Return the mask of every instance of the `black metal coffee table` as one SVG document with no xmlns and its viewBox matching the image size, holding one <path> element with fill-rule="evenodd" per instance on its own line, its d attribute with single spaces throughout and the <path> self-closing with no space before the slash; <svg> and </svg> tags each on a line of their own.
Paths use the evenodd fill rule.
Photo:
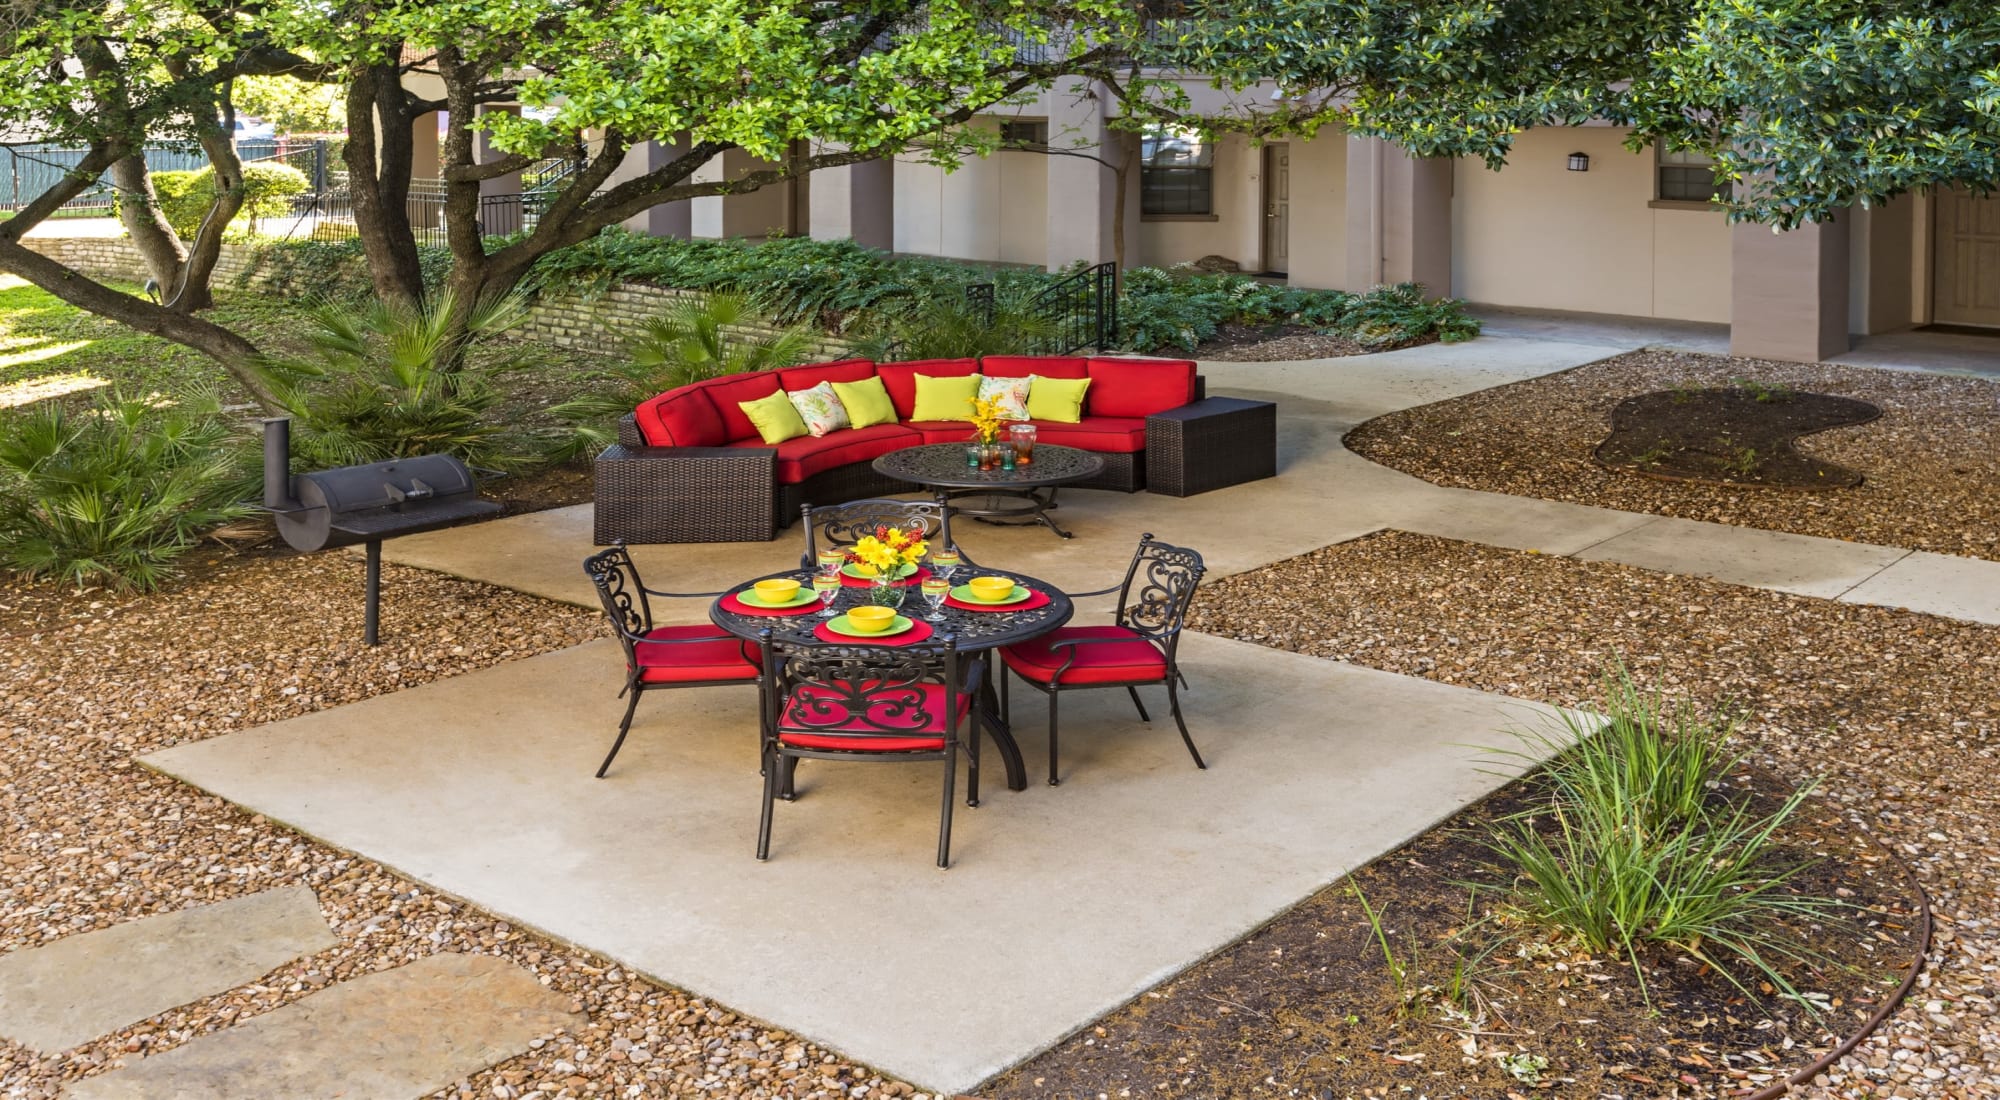
<svg viewBox="0 0 2000 1100">
<path fill-rule="evenodd" d="M 1090 479 L 1102 473 L 1106 464 L 1100 455 L 1074 448 L 1042 444 L 1034 447 L 1032 463 L 1011 470 L 995 469 L 983 471 L 967 466 L 965 459 L 966 444 L 946 443 L 907 448 L 876 458 L 871 465 L 877 473 L 932 489 L 937 500 L 958 514 L 986 523 L 1013 525 L 1040 523 L 1065 539 L 1073 537 L 1047 514 L 1057 506 L 1056 493 L 1061 485 Z M 970 504 L 960 502 L 983 497 L 984 503 Z"/>
</svg>

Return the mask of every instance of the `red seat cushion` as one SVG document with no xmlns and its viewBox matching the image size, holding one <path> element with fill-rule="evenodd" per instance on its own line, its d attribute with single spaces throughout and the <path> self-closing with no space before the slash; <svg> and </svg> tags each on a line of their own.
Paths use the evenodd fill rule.
<svg viewBox="0 0 2000 1100">
<path fill-rule="evenodd" d="M 868 462 L 882 455 L 924 442 L 921 434 L 901 425 L 883 424 L 860 429 L 837 430 L 821 437 L 803 436 L 777 444 L 776 477 L 781 484 L 795 484 L 824 471 L 853 463 Z M 730 445 L 745 447 L 766 447 L 760 438 L 736 441 Z"/>
<path fill-rule="evenodd" d="M 1060 685 L 1072 686 L 1088 684 L 1164 680 L 1168 667 L 1160 650 L 1130 630 L 1119 626 L 1064 627 L 1041 637 L 1000 649 L 1006 666 L 1030 681 L 1047 685 L 1060 674 Z M 1113 638 L 1130 640 L 1089 644 L 1059 649 L 1053 647 L 1058 642 L 1084 639 Z"/>
<path fill-rule="evenodd" d="M 865 359 L 849 359 L 828 363 L 785 368 L 778 373 L 783 387 L 787 392 L 808 389 L 821 382 L 853 382 L 876 375 L 873 361 Z"/>
<path fill-rule="evenodd" d="M 904 427 L 920 433 L 924 444 L 949 443 L 969 443 L 973 441 L 974 429 L 972 423 L 965 421 L 905 421 Z"/>
<path fill-rule="evenodd" d="M 1062 356 L 1027 356 L 993 355 L 981 358 L 981 372 L 987 376 L 1000 377 L 1025 377 L 1031 375 L 1067 379 L 1079 379 L 1087 377 L 1087 361 L 1084 357 Z"/>
<path fill-rule="evenodd" d="M 635 412 L 635 421 L 648 446 L 704 447 L 721 446 L 728 440 L 728 429 L 708 395 L 698 388 L 683 387 L 657 396 L 639 405 Z"/>
<path fill-rule="evenodd" d="M 710 624 L 659 626 L 644 636 L 649 639 L 673 640 L 679 644 L 657 644 L 635 643 L 636 658 L 641 670 L 641 682 L 664 683 L 755 679 L 759 677 L 761 656 L 754 647 Z"/>
<path fill-rule="evenodd" d="M 784 743 L 806 748 L 872 752 L 918 751 L 942 749 L 942 736 L 841 736 L 839 731 L 867 731 L 878 734 L 942 734 L 945 729 L 945 690 L 942 684 L 922 684 L 869 699 L 867 718 L 854 715 L 841 695 L 821 685 L 806 684 L 796 689 L 787 701 L 778 738 Z M 961 692 L 957 697 L 955 718 L 962 720 L 970 708 L 971 696 Z M 800 728 L 826 732 L 799 732 Z M 862 684 L 864 693 L 873 685 Z"/>
<path fill-rule="evenodd" d="M 1077 424 L 1040 420 L 1029 421 L 1037 427 L 1037 442 L 1077 448 L 1105 454 L 1129 454 L 1143 452 L 1146 442 L 1146 422 L 1143 418 L 1096 416 L 1086 416 Z"/>
<path fill-rule="evenodd" d="M 915 376 L 920 373 L 932 377 L 958 377 L 978 373 L 978 364 L 973 358 L 958 359 L 941 359 L 877 364 L 874 371 L 882 380 L 895 408 L 898 420 L 908 420 L 913 414 L 915 399 Z"/>
<path fill-rule="evenodd" d="M 696 384 L 709 399 L 724 423 L 726 444 L 747 439 L 761 440 L 757 429 L 740 407 L 740 403 L 760 399 L 780 391 L 780 374 L 776 371 L 758 371 L 726 376 Z"/>
<path fill-rule="evenodd" d="M 1092 382 L 1086 394 L 1086 416 L 1143 417 L 1189 404 L 1193 399 L 1196 364 L 1191 360 L 1092 357 L 1088 362 L 1088 372 Z"/>
</svg>

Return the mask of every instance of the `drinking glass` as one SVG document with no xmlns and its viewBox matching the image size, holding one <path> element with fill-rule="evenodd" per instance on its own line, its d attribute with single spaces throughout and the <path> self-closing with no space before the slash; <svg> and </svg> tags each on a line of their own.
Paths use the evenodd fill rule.
<svg viewBox="0 0 2000 1100">
<path fill-rule="evenodd" d="M 931 552 L 931 563 L 934 571 L 948 582 L 955 573 L 962 560 L 961 554 L 953 547 L 944 547 Z"/>
<path fill-rule="evenodd" d="M 821 575 L 828 576 L 834 576 L 840 572 L 846 560 L 846 552 L 836 549 L 827 549 L 818 551 L 817 558 L 818 569 Z"/>
<path fill-rule="evenodd" d="M 812 582 L 814 591 L 822 603 L 821 615 L 830 618 L 834 614 L 833 605 L 842 587 L 841 581 L 836 574 L 822 573 L 815 576 Z"/>
<path fill-rule="evenodd" d="M 941 608 L 952 587 L 948 580 L 934 576 L 925 579 L 921 586 L 921 591 L 931 610 L 926 619 L 932 622 L 942 621 L 944 617 Z"/>
<path fill-rule="evenodd" d="M 1033 460 L 1033 452 L 1038 433 L 1035 426 L 1028 424 L 1018 424 L 1009 427 L 1009 434 L 1016 456 L 1016 464 L 1020 466 L 1032 465 Z"/>
</svg>

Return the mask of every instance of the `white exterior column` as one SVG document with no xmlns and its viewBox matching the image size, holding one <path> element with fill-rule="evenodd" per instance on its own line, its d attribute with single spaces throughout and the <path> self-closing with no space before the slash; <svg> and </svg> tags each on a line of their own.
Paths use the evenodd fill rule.
<svg viewBox="0 0 2000 1100">
<path fill-rule="evenodd" d="M 894 161 L 887 158 L 815 171 L 810 176 L 808 195 L 810 237 L 822 240 L 850 239 L 863 246 L 889 251 L 894 247 Z"/>
<path fill-rule="evenodd" d="M 1849 217 L 1846 211 L 1836 211 L 1833 220 L 1777 234 L 1767 225 L 1741 223 L 1731 227 L 1731 355 L 1804 362 L 1820 361 L 1846 352 L 1849 347 Z"/>
<path fill-rule="evenodd" d="M 691 236 L 691 200 L 680 200 L 655 205 L 625 220 L 621 226 L 631 231 L 653 236 L 685 239 Z M 630 148 L 619 166 L 606 181 L 607 188 L 650 173 L 668 165 L 685 152 L 687 147 L 684 141 L 667 142 L 645 141 Z"/>
<path fill-rule="evenodd" d="M 1422 283 L 1430 297 L 1444 297 L 1452 293 L 1451 162 L 1444 158 L 1414 158 L 1395 145 L 1378 139 L 1352 135 L 1347 138 L 1346 192 L 1347 290 L 1360 293 L 1378 285 L 1411 281 Z"/>
<path fill-rule="evenodd" d="M 1108 129 L 1106 108 L 1111 96 L 1088 80 L 1065 78 L 1047 93 L 1050 149 L 1076 152 L 1087 156 L 1047 155 L 1047 218 L 1044 263 L 1051 271 L 1080 260 L 1093 265 L 1115 259 L 1113 225 L 1115 214 L 1116 176 L 1112 168 L 1091 156 L 1115 163 L 1120 154 L 1119 135 Z M 1128 232 L 1128 247 L 1134 246 L 1136 236 Z"/>
<path fill-rule="evenodd" d="M 517 171 L 479 181 L 481 198 L 504 195 L 519 195 L 522 190 L 521 172 Z M 508 155 L 493 147 L 490 134 L 480 129 L 475 135 L 475 160 L 482 164 L 497 160 Z M 480 115 L 499 113 L 519 115 L 519 105 L 483 105 L 479 110 Z"/>
</svg>

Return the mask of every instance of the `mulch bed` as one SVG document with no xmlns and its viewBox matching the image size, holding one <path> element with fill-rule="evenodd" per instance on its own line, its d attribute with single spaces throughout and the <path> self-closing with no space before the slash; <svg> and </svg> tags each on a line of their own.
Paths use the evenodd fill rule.
<svg viewBox="0 0 2000 1100">
<path fill-rule="evenodd" d="M 1191 357 L 1200 360 L 1250 362 L 1285 361 L 1356 356 L 1435 342 L 1435 335 L 1401 344 L 1370 347 L 1341 336 L 1321 332 L 1310 326 L 1287 323 L 1256 325 L 1230 323 L 1220 327 L 1216 335 L 1196 348 Z"/>
<path fill-rule="evenodd" d="M 1625 963 L 1576 950 L 1530 928 L 1466 930 L 1472 916 L 1491 917 L 1491 908 L 1457 883 L 1496 879 L 1480 837 L 1485 824 L 1538 804 L 1525 784 L 1515 784 L 1272 921 L 1259 931 L 1148 993 L 1056 1049 L 1004 1075 L 980 1091 L 987 1099 L 1128 1095 L 1173 1097 L 1362 1095 L 1365 1091 L 1491 1096 L 1553 1088 L 1563 1095 L 1660 1095 L 1680 1087 L 1718 1092 L 1777 1081 L 1809 1060 L 1805 1052 L 1857 1027 L 1898 986 L 1915 947 L 1909 882 L 1901 867 L 1832 812 L 1799 820 L 1788 830 L 1787 861 L 1825 860 L 1797 884 L 1807 892 L 1844 895 L 1856 908 L 1808 935 L 1830 957 L 1855 960 L 1858 970 L 1815 975 L 1800 987 L 1830 997 L 1824 1028 L 1793 1004 L 1762 997 L 1754 1004 L 1721 977 L 1682 955 L 1649 967 L 1650 1002 Z M 1773 809 L 1783 784 L 1753 770 L 1738 777 L 1759 810 Z M 1362 903 L 1374 909 L 1404 977 L 1396 981 Z"/>
<path fill-rule="evenodd" d="M 1348 446 L 1368 459 L 1444 485 L 1945 553 L 2000 560 L 2000 381 L 1859 367 L 1775 362 L 1666 351 L 1641 351 L 1546 376 L 1384 416 L 1357 427 L 1347 438 Z M 1859 472 L 1865 481 L 1852 489 L 1806 493 L 1666 480 L 1605 468 L 1592 453 L 1607 435 L 1613 410 L 1627 398 L 1659 391 L 1736 388 L 1741 381 L 1867 401 L 1883 410 L 1880 419 L 1807 436 L 1797 446 L 1807 458 Z"/>
<path fill-rule="evenodd" d="M 1594 453 L 1597 460 L 1608 467 L 1655 476 L 1728 484 L 1815 490 L 1853 488 L 1863 482 L 1861 473 L 1800 453 L 1794 444 L 1801 435 L 1864 423 L 1881 415 L 1878 407 L 1856 399 L 1778 389 L 1733 387 L 1655 392 L 1627 398 L 1611 410 L 1611 433 Z"/>
</svg>

